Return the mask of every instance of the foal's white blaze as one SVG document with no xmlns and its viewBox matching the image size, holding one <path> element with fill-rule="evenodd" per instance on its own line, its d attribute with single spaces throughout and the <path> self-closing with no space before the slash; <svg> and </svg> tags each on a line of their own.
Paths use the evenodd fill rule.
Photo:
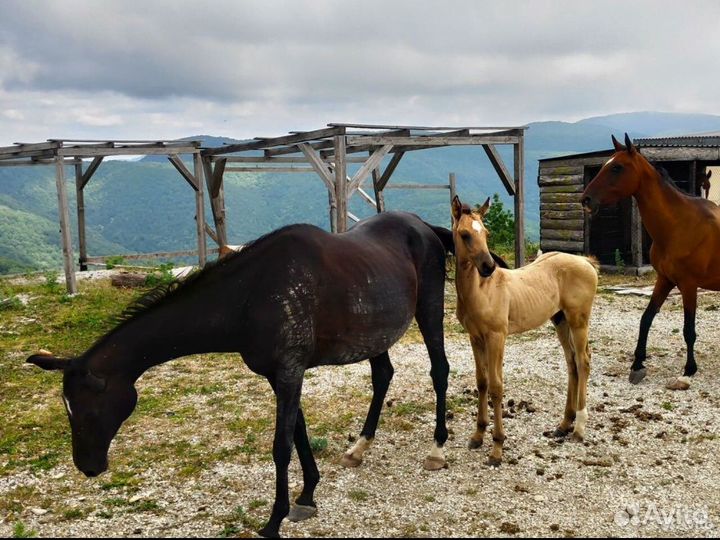
<svg viewBox="0 0 720 540">
<path fill-rule="evenodd" d="M 483 225 L 478 221 L 474 220 L 472 224 L 472 228 L 476 231 L 479 232 L 483 230 Z"/>
<path fill-rule="evenodd" d="M 71 408 L 68 400 L 64 394 L 62 397 L 68 413 L 71 418 L 73 416 Z"/>
<path fill-rule="evenodd" d="M 368 440 L 362 435 L 356 442 L 353 447 L 346 452 L 347 455 L 350 455 L 358 459 L 362 459 L 364 452 L 368 449 L 372 442 L 372 440 Z"/>
</svg>

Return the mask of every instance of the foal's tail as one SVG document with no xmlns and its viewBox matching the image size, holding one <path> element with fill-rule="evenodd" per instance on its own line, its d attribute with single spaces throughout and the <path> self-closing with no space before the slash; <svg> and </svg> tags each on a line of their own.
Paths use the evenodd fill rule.
<svg viewBox="0 0 720 540">
<path fill-rule="evenodd" d="M 585 256 L 584 258 L 592 265 L 596 272 L 597 273 L 599 274 L 600 266 L 600 264 L 598 260 L 595 256 Z"/>
</svg>

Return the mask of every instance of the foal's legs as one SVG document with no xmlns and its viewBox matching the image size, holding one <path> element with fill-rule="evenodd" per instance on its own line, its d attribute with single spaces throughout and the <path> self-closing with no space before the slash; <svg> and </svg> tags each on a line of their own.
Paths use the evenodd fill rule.
<svg viewBox="0 0 720 540">
<path fill-rule="evenodd" d="M 503 361 L 506 336 L 498 332 L 494 332 L 485 335 L 486 352 L 488 361 L 489 387 L 489 393 L 493 403 L 494 414 L 493 447 L 488 461 L 488 465 L 493 466 L 499 466 L 502 460 L 503 446 L 505 438 L 502 416 L 502 409 L 504 393 L 503 376 Z"/>
<path fill-rule="evenodd" d="M 481 448 L 486 430 L 489 423 L 488 406 L 488 360 L 485 352 L 483 340 L 479 337 L 472 336 L 471 341 L 475 363 L 476 373 L 476 380 L 478 392 L 478 408 L 476 425 L 476 429 L 469 442 L 469 449 Z"/>
<path fill-rule="evenodd" d="M 695 320 L 697 304 L 697 286 L 694 284 L 684 284 L 680 288 L 683 300 L 684 320 L 684 324 L 683 333 L 687 348 L 687 358 L 683 376 L 688 377 L 693 376 L 697 371 L 697 367 L 694 355 L 694 346 L 696 339 Z"/>
<path fill-rule="evenodd" d="M 649 331 L 654 318 L 667 298 L 674 285 L 669 279 L 662 275 L 658 274 L 651 299 L 641 319 L 639 335 L 634 355 L 634 361 L 631 368 L 629 379 L 632 384 L 638 384 L 646 376 L 646 369 L 643 364 L 646 358 L 646 348 Z"/>
<path fill-rule="evenodd" d="M 586 403 L 587 397 L 587 386 L 590 370 L 590 356 L 588 336 L 588 332 L 589 312 L 587 316 L 583 315 L 578 316 L 579 321 L 569 321 L 576 362 L 578 378 L 577 385 L 576 419 L 573 437 L 578 440 L 583 440 L 588 416 Z"/>
<path fill-rule="evenodd" d="M 290 508 L 288 488 L 288 467 L 290 462 L 293 444 L 293 440 L 296 429 L 303 378 L 303 371 L 294 370 L 287 373 L 278 374 L 271 382 L 276 395 L 276 418 L 275 435 L 273 447 L 273 458 L 276 469 L 276 489 L 275 500 L 269 521 L 259 534 L 265 537 L 279 537 L 279 530 L 282 520 L 288 515 Z"/>
<path fill-rule="evenodd" d="M 577 399 L 578 391 L 578 373 L 573 343 L 570 334 L 570 328 L 566 319 L 563 313 L 560 312 L 552 318 L 558 337 L 563 349 L 568 371 L 568 383 L 566 405 L 563 419 L 554 433 L 554 437 L 564 437 L 569 434 L 576 416 Z"/>
<path fill-rule="evenodd" d="M 444 348 L 444 330 L 443 326 L 444 308 L 444 272 L 434 281 L 438 286 L 438 290 L 420 289 L 418 303 L 415 317 L 427 348 L 431 363 L 431 376 L 436 397 L 436 419 L 433 446 L 423 465 L 426 470 L 439 470 L 446 466 L 443 447 L 449 437 L 446 425 L 446 397 L 448 385 L 449 367 Z"/>
<path fill-rule="evenodd" d="M 300 495 L 296 500 L 290 511 L 288 518 L 291 521 L 301 521 L 309 518 L 317 513 L 317 508 L 313 498 L 315 489 L 320 480 L 320 476 L 312 451 L 308 438 L 303 412 L 301 407 L 299 407 L 294 433 L 294 442 L 300 461 L 303 473 L 303 489 Z"/>
<path fill-rule="evenodd" d="M 344 454 L 341 460 L 341 464 L 346 467 L 358 467 L 362 462 L 364 453 L 374 439 L 382 407 L 393 376 L 394 370 L 387 351 L 370 359 L 373 392 L 373 396 L 366 420 L 361 432 L 360 437 L 353 447 Z"/>
</svg>

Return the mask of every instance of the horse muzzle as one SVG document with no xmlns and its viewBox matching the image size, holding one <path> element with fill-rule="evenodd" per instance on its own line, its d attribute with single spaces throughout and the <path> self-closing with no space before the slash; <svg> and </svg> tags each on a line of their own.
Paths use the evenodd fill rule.
<svg viewBox="0 0 720 540">
<path fill-rule="evenodd" d="M 588 196 L 582 197 L 581 203 L 584 211 L 589 214 L 592 215 L 596 214 L 599 208 L 599 205 L 597 201 Z"/>
</svg>

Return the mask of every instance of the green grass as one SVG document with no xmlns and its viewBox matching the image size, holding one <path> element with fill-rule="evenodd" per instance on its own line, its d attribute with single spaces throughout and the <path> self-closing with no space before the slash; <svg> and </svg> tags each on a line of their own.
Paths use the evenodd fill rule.
<svg viewBox="0 0 720 540">
<path fill-rule="evenodd" d="M 13 538 L 32 538 L 37 536 L 37 532 L 35 530 L 29 529 L 21 522 L 17 522 L 13 527 Z"/>
</svg>

